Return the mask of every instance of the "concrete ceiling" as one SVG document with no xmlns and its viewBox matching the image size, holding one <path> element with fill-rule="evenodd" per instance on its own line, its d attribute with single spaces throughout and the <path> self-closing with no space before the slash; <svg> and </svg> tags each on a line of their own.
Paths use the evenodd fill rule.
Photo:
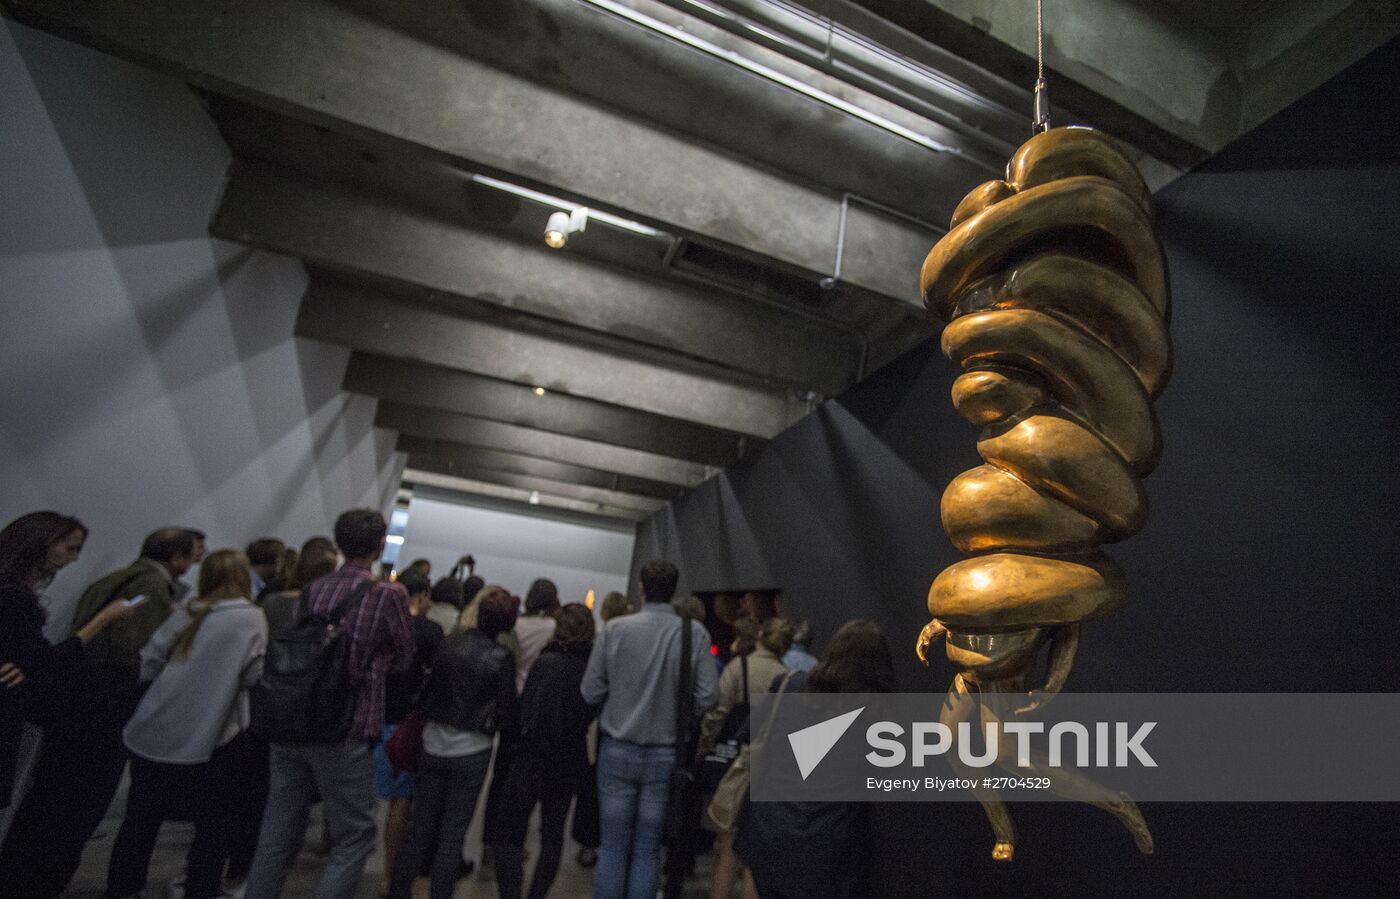
<svg viewBox="0 0 1400 899">
<path fill-rule="evenodd" d="M 1400 33 L 1400 0 L 1046 0 L 1044 31 L 1045 63 L 1060 122 L 1086 121 L 1102 126 L 1175 167 L 1196 165 Z M 839 21 L 873 14 L 936 46 L 1020 84 L 1034 83 L 1037 41 L 1034 0 L 824 0 L 812 0 Z"/>
<path fill-rule="evenodd" d="M 1027 133 L 1034 33 L 1029 3 L 812 0 L 806 7 L 764 0 L 208 0 L 204 1 L 4 0 L 12 17 L 189 80 L 235 154 L 212 233 L 303 260 L 311 277 L 296 326 L 300 335 L 353 349 L 344 387 L 380 398 L 378 424 L 398 432 L 413 482 L 639 520 L 724 466 L 740 461 L 811 410 L 935 333 L 916 298 L 918 266 L 966 190 L 996 174 Z M 1394 2 L 1229 3 L 1084 0 L 1049 4 L 1047 46 L 1057 121 L 1095 124 L 1120 136 L 1154 185 L 1161 185 L 1397 31 Z M 541 238 L 552 211 L 589 208 L 588 226 L 557 250 Z"/>
</svg>

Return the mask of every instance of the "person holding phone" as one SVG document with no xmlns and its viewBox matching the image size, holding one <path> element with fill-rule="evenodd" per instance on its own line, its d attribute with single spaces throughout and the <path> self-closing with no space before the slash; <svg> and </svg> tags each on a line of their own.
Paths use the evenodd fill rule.
<svg viewBox="0 0 1400 899">
<path fill-rule="evenodd" d="M 59 703 L 57 692 L 83 660 L 85 646 L 112 624 L 131 616 L 134 610 L 119 602 L 107 603 L 72 637 L 53 645 L 44 636 L 45 613 L 40 603 L 39 590 L 52 581 L 60 570 L 78 558 L 89 531 L 78 519 L 47 510 L 23 515 L 0 530 L 0 809 L 10 805 L 21 730 L 26 715 L 42 720 L 52 717 L 58 709 L 43 705 Z"/>
<path fill-rule="evenodd" d="M 85 844 L 97 828 L 118 789 L 128 760 L 121 733 L 142 695 L 139 678 L 141 648 L 172 612 L 177 580 L 194 565 L 201 551 L 194 530 L 167 526 L 148 535 L 136 561 L 93 582 L 80 597 L 73 620 L 75 633 L 92 633 L 83 654 L 81 688 L 70 688 L 62 708 L 44 722 L 46 737 L 34 767 L 34 782 L 18 809 L 0 853 L 0 899 L 55 899 L 63 892 L 79 866 Z M 118 601 L 141 595 L 149 597 L 134 607 Z M 107 612 L 115 604 L 122 612 Z"/>
</svg>

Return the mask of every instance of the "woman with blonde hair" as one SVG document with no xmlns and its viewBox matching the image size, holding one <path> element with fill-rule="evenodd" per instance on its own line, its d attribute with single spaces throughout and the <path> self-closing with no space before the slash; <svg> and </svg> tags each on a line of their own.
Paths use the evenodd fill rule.
<svg viewBox="0 0 1400 899">
<path fill-rule="evenodd" d="M 113 898 L 141 895 L 160 825 L 166 820 L 189 817 L 195 824 L 195 836 L 188 853 L 185 895 L 189 899 L 213 899 L 223 894 L 222 878 L 235 795 L 241 784 L 235 773 L 243 751 L 241 740 L 249 722 L 247 689 L 260 678 L 268 627 L 262 612 L 250 601 L 249 561 L 243 552 L 226 548 L 208 555 L 200 569 L 197 597 L 174 611 L 141 652 L 141 677 L 151 684 L 124 731 L 124 742 L 131 755 L 131 784 L 125 816 L 109 861 L 107 896 Z"/>
<path fill-rule="evenodd" d="M 600 620 L 605 623 L 613 618 L 631 613 L 632 609 L 627 598 L 623 593 L 616 591 L 611 591 L 603 599 L 600 611 Z"/>
</svg>

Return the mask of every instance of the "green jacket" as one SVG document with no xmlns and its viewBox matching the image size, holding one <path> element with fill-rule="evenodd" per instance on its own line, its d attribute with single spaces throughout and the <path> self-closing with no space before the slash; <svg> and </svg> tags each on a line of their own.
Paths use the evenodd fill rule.
<svg viewBox="0 0 1400 899">
<path fill-rule="evenodd" d="M 131 598 L 143 594 L 148 597 L 135 611 L 131 618 L 114 623 L 87 645 L 85 655 L 100 666 L 109 666 L 139 671 L 139 654 L 144 645 L 173 611 L 173 578 L 163 564 L 147 558 L 141 558 L 131 565 L 102 577 L 87 588 L 78 602 L 73 621 L 74 632 L 85 625 L 104 607 L 115 598 Z"/>
</svg>

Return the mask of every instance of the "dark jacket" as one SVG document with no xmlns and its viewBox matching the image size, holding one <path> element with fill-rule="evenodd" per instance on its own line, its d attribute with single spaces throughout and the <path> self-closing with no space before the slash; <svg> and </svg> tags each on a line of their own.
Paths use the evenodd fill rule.
<svg viewBox="0 0 1400 899">
<path fill-rule="evenodd" d="M 103 676 L 133 682 L 139 680 L 140 652 L 150 638 L 174 610 L 174 581 L 161 563 L 143 557 L 128 567 L 110 573 L 91 584 L 81 596 L 74 614 L 72 627 L 75 631 L 83 627 L 114 599 L 143 595 L 147 597 L 131 617 L 113 624 L 96 637 L 87 648 L 88 657 L 103 672 Z"/>
<path fill-rule="evenodd" d="M 13 663 L 24 672 L 26 683 L 11 689 L 0 687 L 0 809 L 8 803 L 17 759 L 21 729 L 27 713 L 41 721 L 47 720 L 50 714 L 68 706 L 59 692 L 69 681 L 65 674 L 70 674 L 82 664 L 84 655 L 82 643 L 75 635 L 54 646 L 44 636 L 45 614 L 34 591 L 24 584 L 12 581 L 0 585 L 0 663 Z"/>
<path fill-rule="evenodd" d="M 391 671 L 386 676 L 385 699 L 385 719 L 387 724 L 398 724 L 413 710 L 418 691 L 425 683 L 436 653 L 445 638 L 442 626 L 422 616 L 416 616 L 411 619 L 415 645 L 415 655 L 409 671 Z"/>
<path fill-rule="evenodd" d="M 267 617 L 269 637 L 274 637 L 291 627 L 295 622 L 302 591 L 291 590 L 264 594 L 257 603 Z"/>
<path fill-rule="evenodd" d="M 784 896 L 819 896 L 831 899 L 851 899 L 868 896 L 869 873 L 863 864 L 870 857 L 868 804 L 817 801 L 749 802 L 741 813 L 733 843 L 735 851 L 751 870 L 761 895 L 773 885 L 782 885 Z M 807 674 L 799 671 L 790 678 L 785 694 L 807 692 Z M 777 692 L 784 677 L 775 678 L 768 692 Z"/>
<path fill-rule="evenodd" d="M 521 733 L 516 756 L 537 759 L 561 775 L 573 778 L 585 775 L 588 769 L 587 736 L 589 725 L 597 713 L 597 707 L 584 701 L 579 687 L 588 662 L 591 644 L 567 648 L 556 642 L 550 642 L 532 665 L 521 699 Z"/>
<path fill-rule="evenodd" d="M 435 655 L 428 682 L 425 715 L 427 719 L 453 728 L 490 734 L 500 732 L 504 741 L 513 741 L 518 731 L 519 701 L 516 693 L 514 656 L 494 640 L 475 629 L 452 634 L 444 640 Z"/>
</svg>

